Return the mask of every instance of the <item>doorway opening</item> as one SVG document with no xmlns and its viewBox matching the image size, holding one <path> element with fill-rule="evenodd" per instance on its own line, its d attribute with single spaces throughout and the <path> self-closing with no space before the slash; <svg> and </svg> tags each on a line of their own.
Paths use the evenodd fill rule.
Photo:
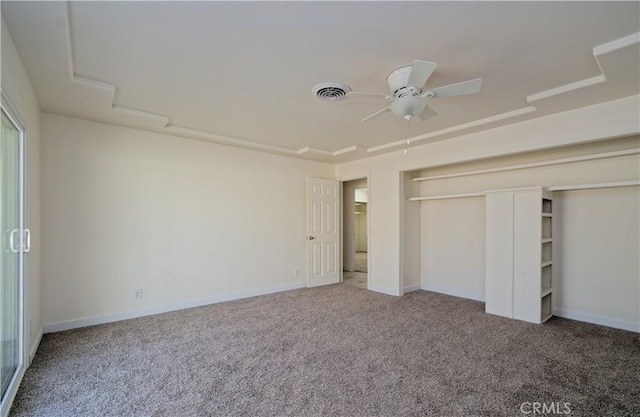
<svg viewBox="0 0 640 417">
<path fill-rule="evenodd" d="M 343 283 L 354 287 L 368 289 L 368 206 L 369 202 L 368 193 L 367 178 L 363 179 L 345 182 L 343 184 Z"/>
</svg>

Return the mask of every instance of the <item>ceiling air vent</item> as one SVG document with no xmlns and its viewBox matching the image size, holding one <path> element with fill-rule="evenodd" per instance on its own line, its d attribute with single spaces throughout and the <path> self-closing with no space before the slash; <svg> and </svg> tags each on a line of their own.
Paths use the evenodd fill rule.
<svg viewBox="0 0 640 417">
<path fill-rule="evenodd" d="M 339 100 L 344 99 L 347 94 L 351 92 L 351 88 L 344 84 L 337 82 L 329 82 L 316 85 L 312 90 L 314 95 L 318 98 L 322 100 L 331 101 L 335 101 Z"/>
</svg>

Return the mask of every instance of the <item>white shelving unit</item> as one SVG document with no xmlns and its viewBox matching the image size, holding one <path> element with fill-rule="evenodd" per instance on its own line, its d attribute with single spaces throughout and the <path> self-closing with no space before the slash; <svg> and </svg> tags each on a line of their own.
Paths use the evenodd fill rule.
<svg viewBox="0 0 640 417">
<path fill-rule="evenodd" d="M 486 191 L 486 312 L 506 317 L 518 319 L 534 323 L 541 323 L 551 318 L 552 296 L 552 252 L 553 239 L 552 234 L 553 204 L 552 193 L 540 187 L 490 191 Z"/>
<path fill-rule="evenodd" d="M 541 230 L 541 256 L 540 279 L 541 296 L 540 307 L 540 323 L 544 322 L 552 316 L 552 247 L 553 240 L 552 235 L 553 203 L 552 192 L 548 191 L 542 190 Z"/>
</svg>

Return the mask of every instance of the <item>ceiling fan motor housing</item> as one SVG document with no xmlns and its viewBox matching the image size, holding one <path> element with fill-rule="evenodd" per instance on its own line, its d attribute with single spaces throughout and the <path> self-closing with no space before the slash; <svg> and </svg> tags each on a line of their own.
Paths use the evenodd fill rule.
<svg viewBox="0 0 640 417">
<path fill-rule="evenodd" d="M 400 67 L 389 74 L 387 78 L 387 82 L 389 86 L 391 93 L 394 94 L 399 90 L 403 88 L 407 87 L 408 80 L 413 66 L 409 64 L 409 66 Z"/>
</svg>

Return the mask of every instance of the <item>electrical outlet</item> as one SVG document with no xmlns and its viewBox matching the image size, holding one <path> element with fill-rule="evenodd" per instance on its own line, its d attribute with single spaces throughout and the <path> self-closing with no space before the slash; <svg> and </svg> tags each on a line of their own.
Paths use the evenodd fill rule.
<svg viewBox="0 0 640 417">
<path fill-rule="evenodd" d="M 299 269 L 295 269 L 295 276 L 298 277 L 300 276 L 300 271 Z"/>
<path fill-rule="evenodd" d="M 132 293 L 132 296 L 133 300 L 141 300 L 142 298 L 142 288 L 135 288 Z"/>
</svg>

